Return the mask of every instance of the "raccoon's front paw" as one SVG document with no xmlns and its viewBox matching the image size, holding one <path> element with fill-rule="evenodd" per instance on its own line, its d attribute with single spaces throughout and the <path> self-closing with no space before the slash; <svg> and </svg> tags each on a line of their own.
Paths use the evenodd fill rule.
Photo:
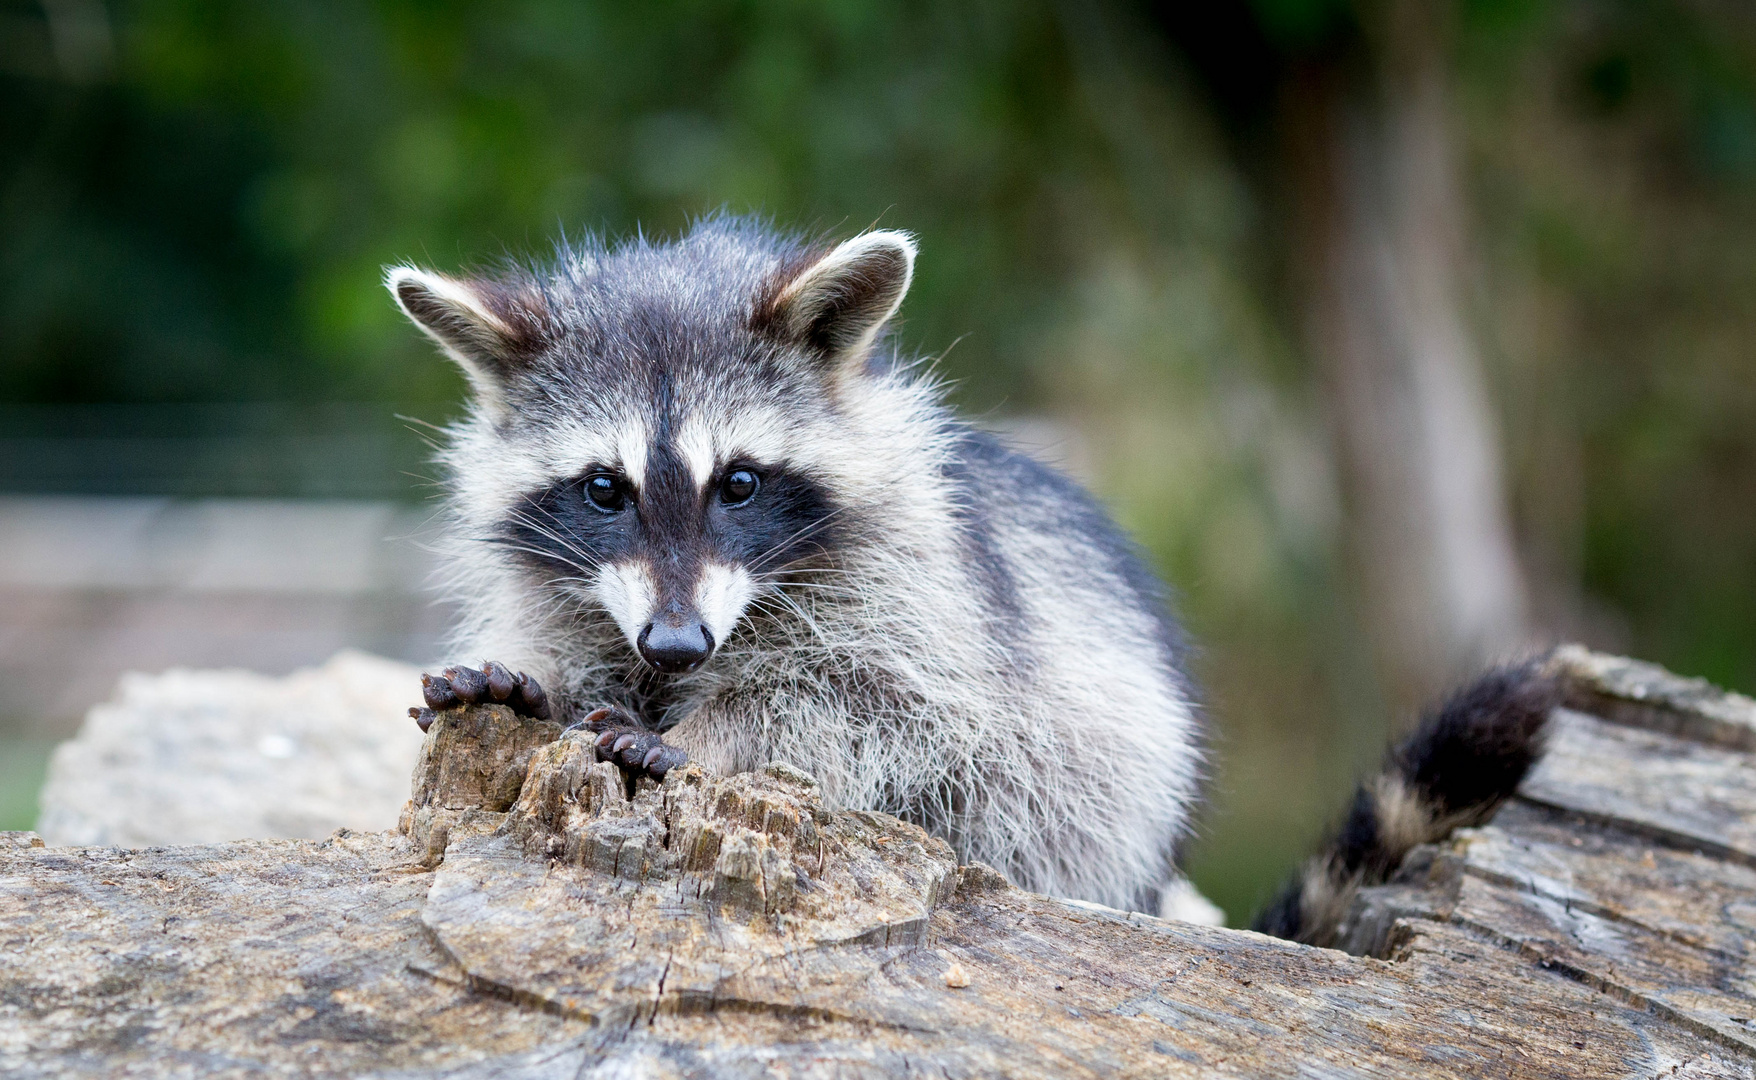
<svg viewBox="0 0 1756 1080">
<path fill-rule="evenodd" d="M 425 708 L 410 708 L 409 713 L 424 733 L 432 724 L 436 711 L 486 702 L 506 704 L 516 713 L 542 720 L 551 719 L 551 709 L 545 693 L 536 680 L 522 672 L 515 674 L 498 662 L 486 661 L 480 670 L 464 666 L 448 667 L 438 676 L 423 674 L 421 678 Z"/>
<path fill-rule="evenodd" d="M 687 752 L 666 744 L 658 733 L 638 725 L 630 715 L 620 709 L 605 707 L 594 710 L 574 725 L 596 733 L 594 744 L 599 761 L 612 761 L 624 769 L 660 780 L 672 769 L 683 765 L 687 760 Z"/>
</svg>

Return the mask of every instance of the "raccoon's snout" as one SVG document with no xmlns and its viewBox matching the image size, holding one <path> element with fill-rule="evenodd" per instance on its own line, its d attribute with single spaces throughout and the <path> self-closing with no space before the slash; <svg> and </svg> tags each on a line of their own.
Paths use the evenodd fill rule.
<svg viewBox="0 0 1756 1080">
<path fill-rule="evenodd" d="M 711 655 L 714 645 L 713 635 L 697 616 L 667 613 L 647 625 L 640 633 L 637 642 L 638 651 L 644 660 L 659 671 L 667 673 L 681 673 L 695 670 Z"/>
</svg>

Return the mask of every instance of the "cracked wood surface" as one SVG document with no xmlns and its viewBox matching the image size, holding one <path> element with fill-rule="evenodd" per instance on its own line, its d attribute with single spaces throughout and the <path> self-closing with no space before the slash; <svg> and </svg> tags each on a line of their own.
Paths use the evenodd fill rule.
<svg viewBox="0 0 1756 1080">
<path fill-rule="evenodd" d="M 1025 894 L 985 867 L 958 867 L 946 846 L 893 817 L 825 808 L 810 778 L 784 766 L 724 779 L 689 768 L 631 787 L 572 736 L 541 735 L 497 706 L 440 715 L 399 832 L 167 848 L 44 848 L 22 833 L 0 842 L 0 1076 L 870 1076 L 1751 1077 L 1756 1055 L 1756 780 L 1751 703 L 1631 662 L 1569 650 L 1558 658 L 1572 685 L 1546 760 L 1494 822 L 1412 855 L 1396 883 L 1364 893 L 1348 928 L 1353 955 Z M 509 806 L 513 766 L 525 774 Z"/>
</svg>

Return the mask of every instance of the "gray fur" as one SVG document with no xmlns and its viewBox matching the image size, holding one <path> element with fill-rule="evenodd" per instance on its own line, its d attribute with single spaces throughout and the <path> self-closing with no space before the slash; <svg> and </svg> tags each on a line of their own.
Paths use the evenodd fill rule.
<svg viewBox="0 0 1756 1080">
<path fill-rule="evenodd" d="M 403 307 L 470 373 L 477 401 L 442 453 L 449 485 L 448 589 L 467 614 L 457 642 L 466 659 L 492 658 L 537 675 L 563 710 L 624 703 L 710 771 L 734 772 L 782 759 L 817 776 L 833 803 L 896 813 L 951 841 L 963 858 L 993 864 L 1025 888 L 1154 912 L 1199 789 L 1200 732 L 1178 638 L 1156 581 L 1097 505 L 1068 481 L 955 419 L 938 386 L 892 352 L 880 334 L 909 280 L 914 245 L 899 233 L 869 234 L 825 253 L 738 219 L 713 219 L 673 243 L 563 249 L 554 265 L 459 281 L 399 267 L 388 278 Z M 588 469 L 613 466 L 643 493 L 686 473 L 706 495 L 733 460 L 782 471 L 825 507 L 808 550 L 784 566 L 720 566 L 710 540 L 695 554 L 655 552 L 609 561 L 569 533 L 555 503 Z M 641 663 L 634 638 L 667 587 L 660 579 L 696 581 L 686 596 L 715 630 L 716 651 L 698 671 L 661 677 Z"/>
</svg>

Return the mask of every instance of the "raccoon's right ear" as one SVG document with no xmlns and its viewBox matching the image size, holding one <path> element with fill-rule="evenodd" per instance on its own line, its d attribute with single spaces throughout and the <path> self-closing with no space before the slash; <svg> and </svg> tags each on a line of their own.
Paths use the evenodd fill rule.
<svg viewBox="0 0 1756 1080">
<path fill-rule="evenodd" d="M 899 230 L 876 230 L 850 239 L 819 259 L 779 281 L 772 298 L 757 308 L 758 325 L 823 357 L 838 374 L 861 366 L 874 340 L 899 307 L 910 284 L 917 249 L 912 236 Z"/>
<path fill-rule="evenodd" d="M 458 279 L 408 266 L 395 266 L 386 271 L 385 282 L 403 312 L 464 370 L 480 403 L 492 414 L 503 410 L 506 383 L 532 350 L 535 314 L 497 283 Z"/>
</svg>

